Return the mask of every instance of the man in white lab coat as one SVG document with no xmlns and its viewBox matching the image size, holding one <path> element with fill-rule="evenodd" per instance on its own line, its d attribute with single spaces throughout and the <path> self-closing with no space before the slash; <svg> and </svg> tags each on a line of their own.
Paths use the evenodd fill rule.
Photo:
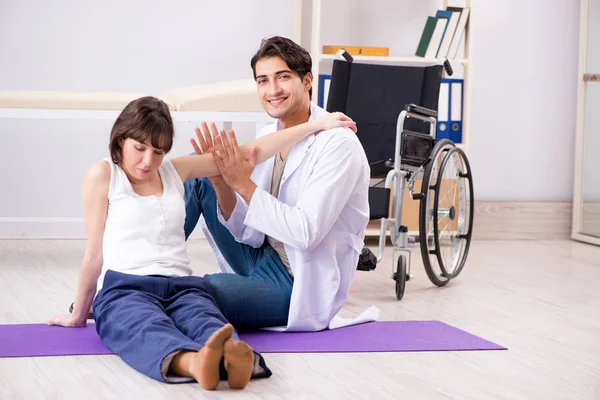
<svg viewBox="0 0 600 400">
<path fill-rule="evenodd" d="M 248 160 L 236 161 L 230 155 L 236 144 L 226 141 L 214 151 L 221 173 L 217 178 L 186 181 L 186 235 L 191 234 L 201 213 L 204 217 L 206 233 L 224 271 L 235 272 L 207 275 L 214 288 L 214 296 L 226 317 L 238 329 L 277 328 L 293 331 L 316 331 L 340 325 L 336 316 L 346 301 L 356 269 L 369 216 L 368 193 L 370 171 L 364 151 L 354 132 L 347 128 L 334 128 L 308 137 L 282 153 L 254 167 Z M 289 39 L 274 37 L 263 42 L 251 62 L 259 96 L 265 111 L 278 121 L 260 131 L 259 136 L 302 123 L 327 112 L 311 102 L 313 77 L 311 73 L 312 61 L 307 51 Z"/>
</svg>

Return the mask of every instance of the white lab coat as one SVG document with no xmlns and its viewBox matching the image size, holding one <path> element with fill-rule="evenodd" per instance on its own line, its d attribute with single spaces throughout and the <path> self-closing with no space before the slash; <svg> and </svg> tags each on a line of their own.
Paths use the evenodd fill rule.
<svg viewBox="0 0 600 400">
<path fill-rule="evenodd" d="M 219 219 L 230 231 L 237 241 L 256 247 L 261 247 L 267 234 L 284 243 L 294 278 L 287 326 L 277 329 L 292 331 L 316 331 L 328 328 L 334 328 L 378 319 L 379 310 L 372 307 L 354 320 L 344 320 L 336 316 L 346 301 L 356 270 L 359 254 L 364 244 L 364 233 L 369 220 L 368 192 L 370 172 L 366 155 L 355 133 L 346 128 L 336 128 L 309 136 L 293 146 L 289 154 L 282 178 L 278 199 L 270 195 L 274 158 L 270 159 L 256 166 L 251 178 L 258 187 L 248 205 L 239 194 L 230 219 L 226 221 L 217 209 Z M 311 119 L 317 118 L 327 112 L 312 103 L 311 108 Z M 277 122 L 264 128 L 258 136 L 265 135 L 279 129 Z M 222 269 L 226 272 L 232 271 L 218 255 Z"/>
</svg>

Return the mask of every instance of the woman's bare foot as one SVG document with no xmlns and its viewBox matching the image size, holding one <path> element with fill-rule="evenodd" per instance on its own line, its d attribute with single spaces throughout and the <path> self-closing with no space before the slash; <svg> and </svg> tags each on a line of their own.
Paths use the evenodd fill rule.
<svg viewBox="0 0 600 400">
<path fill-rule="evenodd" d="M 197 354 L 191 365 L 190 371 L 192 375 L 205 390 L 215 390 L 220 381 L 219 369 L 219 365 L 221 358 L 224 354 L 224 345 L 232 337 L 233 331 L 233 325 L 227 324 L 211 335 L 205 345 Z"/>
<path fill-rule="evenodd" d="M 204 390 L 212 390 L 216 389 L 220 381 L 219 366 L 221 358 L 224 353 L 224 345 L 232 336 L 233 332 L 233 328 L 231 324 L 226 324 L 211 335 L 204 347 L 197 352 L 182 352 L 173 358 L 170 369 L 175 375 L 193 377 L 201 386 Z"/>
<path fill-rule="evenodd" d="M 244 342 L 232 339 L 227 341 L 224 346 L 224 366 L 228 373 L 228 382 L 231 389 L 242 389 L 249 383 L 254 367 L 254 354 L 252 348 Z"/>
</svg>

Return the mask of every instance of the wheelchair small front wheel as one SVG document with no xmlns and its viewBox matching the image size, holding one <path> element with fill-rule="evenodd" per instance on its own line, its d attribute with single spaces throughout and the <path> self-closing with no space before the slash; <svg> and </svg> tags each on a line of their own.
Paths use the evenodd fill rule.
<svg viewBox="0 0 600 400">
<path fill-rule="evenodd" d="M 397 261 L 397 268 L 395 274 L 394 272 L 395 288 L 396 296 L 397 300 L 401 300 L 404 294 L 407 277 L 407 269 L 406 258 L 404 255 L 400 255 Z"/>
</svg>

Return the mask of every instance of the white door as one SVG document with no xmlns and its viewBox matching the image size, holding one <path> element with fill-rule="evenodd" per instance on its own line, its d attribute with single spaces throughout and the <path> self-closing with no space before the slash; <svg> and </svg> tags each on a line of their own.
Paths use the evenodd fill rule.
<svg viewBox="0 0 600 400">
<path fill-rule="evenodd" d="M 600 0 L 582 0 L 581 9 L 580 53 L 578 103 L 576 157 L 573 226 L 572 238 L 579 240 L 600 245 Z"/>
</svg>

